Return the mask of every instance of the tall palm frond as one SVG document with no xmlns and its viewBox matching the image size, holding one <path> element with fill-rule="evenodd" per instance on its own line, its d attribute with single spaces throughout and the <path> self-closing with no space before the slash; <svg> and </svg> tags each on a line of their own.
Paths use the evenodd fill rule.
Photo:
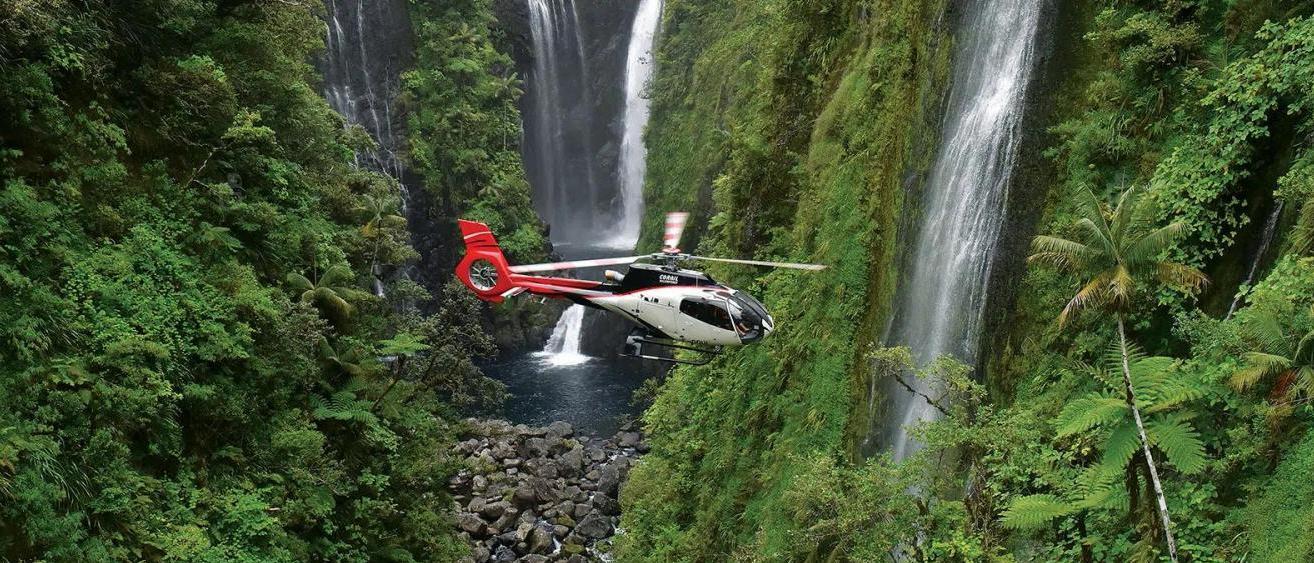
<svg viewBox="0 0 1314 563">
<path fill-rule="evenodd" d="M 330 268 L 319 278 L 318 282 L 313 282 L 303 275 L 295 273 L 288 274 L 287 281 L 294 289 L 300 291 L 299 300 L 303 303 L 314 305 L 332 317 L 347 318 L 355 309 L 348 300 L 364 299 L 370 294 L 350 286 L 352 275 L 349 269 L 342 264 Z"/>
<path fill-rule="evenodd" d="M 1092 307 L 1124 310 L 1129 307 L 1137 292 L 1140 279 L 1146 275 L 1164 284 L 1191 292 L 1199 291 L 1209 282 L 1204 274 L 1188 266 L 1160 259 L 1164 252 L 1185 234 L 1184 223 L 1174 223 L 1155 229 L 1147 218 L 1150 214 L 1136 190 L 1122 191 L 1113 209 L 1106 209 L 1089 189 L 1081 193 L 1077 208 L 1078 218 L 1073 228 L 1074 239 L 1045 235 L 1034 237 L 1028 262 L 1050 266 L 1085 279 L 1085 283 L 1065 307 L 1059 318 L 1060 325 L 1064 325 L 1081 311 Z"/>
<path fill-rule="evenodd" d="M 1256 307 L 1251 309 L 1250 315 L 1243 323 L 1240 330 L 1243 339 L 1253 347 L 1243 355 L 1244 365 L 1233 374 L 1229 382 L 1236 390 L 1245 391 L 1264 380 L 1274 380 L 1279 387 L 1273 391 L 1285 402 L 1297 397 L 1314 397 L 1314 330 L 1299 337 L 1289 334 L 1282 324 L 1282 316 L 1277 312 L 1267 308 Z"/>
</svg>

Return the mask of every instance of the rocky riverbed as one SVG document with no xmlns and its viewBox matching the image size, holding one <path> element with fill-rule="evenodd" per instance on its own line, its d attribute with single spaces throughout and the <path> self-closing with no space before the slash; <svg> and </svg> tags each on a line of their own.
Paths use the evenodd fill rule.
<svg viewBox="0 0 1314 563">
<path fill-rule="evenodd" d="M 466 459 L 466 467 L 450 480 L 450 488 L 457 506 L 457 522 L 461 535 L 469 540 L 473 553 L 464 563 L 565 561 L 572 563 L 607 560 L 620 515 L 619 492 L 633 462 L 648 448 L 641 434 L 628 425 L 610 439 L 577 434 L 571 424 L 556 421 L 543 428 L 515 425 L 503 420 L 468 419 L 468 434 L 454 446 L 456 454 Z"/>
</svg>

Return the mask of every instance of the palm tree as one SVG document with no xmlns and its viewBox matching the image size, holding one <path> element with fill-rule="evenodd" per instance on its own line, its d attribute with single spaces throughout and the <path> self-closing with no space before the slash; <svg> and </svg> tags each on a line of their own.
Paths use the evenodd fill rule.
<svg viewBox="0 0 1314 563">
<path fill-rule="evenodd" d="M 1156 228 L 1151 220 L 1148 206 L 1143 205 L 1138 193 L 1133 188 L 1122 192 L 1115 207 L 1108 211 L 1089 188 L 1082 191 L 1077 211 L 1079 218 L 1075 223 L 1076 236 L 1072 239 L 1041 235 L 1034 238 L 1028 262 L 1048 265 L 1078 277 L 1085 283 L 1064 308 L 1057 320 L 1062 327 L 1078 313 L 1089 308 L 1101 308 L 1114 313 L 1117 323 L 1125 400 L 1132 413 L 1141 447 L 1153 486 L 1171 560 L 1177 562 L 1176 547 L 1167 505 L 1136 396 L 1131 373 L 1125 318 L 1139 287 L 1147 283 L 1156 282 L 1193 292 L 1203 288 L 1209 281 L 1204 274 L 1192 267 L 1161 259 L 1161 255 L 1185 233 L 1185 223 L 1177 222 Z"/>
<path fill-rule="evenodd" d="M 1241 336 L 1255 347 L 1244 355 L 1245 366 L 1234 374 L 1229 383 L 1241 392 L 1263 380 L 1275 378 L 1276 382 L 1272 395 L 1273 399 L 1281 401 L 1282 406 L 1289 406 L 1296 397 L 1314 398 L 1314 329 L 1299 337 L 1286 334 L 1280 321 L 1279 313 L 1267 307 L 1254 307 L 1241 328 Z"/>
<path fill-rule="evenodd" d="M 378 258 L 382 241 L 389 232 L 406 227 L 406 219 L 395 213 L 402 203 L 399 196 L 389 193 L 363 195 L 363 203 L 360 207 L 368 217 L 367 222 L 359 229 L 364 237 L 373 240 L 373 248 L 370 261 L 370 272 L 373 277 L 378 278 Z"/>
<path fill-rule="evenodd" d="M 301 274 L 292 273 L 287 276 L 288 283 L 301 292 L 299 300 L 303 303 L 314 304 L 333 318 L 344 319 L 350 315 L 354 308 L 347 300 L 361 297 L 367 294 L 350 286 L 351 272 L 346 266 L 339 265 L 329 268 L 315 283 Z"/>
</svg>

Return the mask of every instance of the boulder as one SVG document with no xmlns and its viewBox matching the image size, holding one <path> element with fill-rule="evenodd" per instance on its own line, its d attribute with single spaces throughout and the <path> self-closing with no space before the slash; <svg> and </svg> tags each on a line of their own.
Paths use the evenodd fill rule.
<svg viewBox="0 0 1314 563">
<path fill-rule="evenodd" d="M 485 502 L 482 510 L 477 511 L 485 518 L 491 520 L 496 520 L 502 516 L 507 510 L 511 508 L 509 503 L 506 501 L 499 501 L 497 502 L 489 503 Z"/>
<path fill-rule="evenodd" d="M 610 463 L 603 466 L 599 471 L 599 476 L 597 479 L 597 490 L 609 496 L 616 497 L 621 479 L 620 470 L 617 463 Z"/>
<path fill-rule="evenodd" d="M 486 537 L 486 533 L 487 523 L 475 514 L 466 512 L 458 514 L 457 521 L 459 528 L 474 537 Z"/>
<path fill-rule="evenodd" d="M 582 471 L 584 463 L 584 451 L 582 447 L 577 446 L 560 455 L 556 464 L 561 475 L 569 477 L 576 477 L 580 475 Z"/>
<path fill-rule="evenodd" d="M 563 439 L 571 436 L 575 433 L 572 425 L 563 421 L 557 421 L 548 425 L 546 429 L 546 435 L 555 437 L 558 439 Z"/>
<path fill-rule="evenodd" d="M 532 508 L 537 502 L 537 495 L 533 486 L 526 482 L 519 485 L 514 491 L 512 497 L 512 501 L 514 505 L 520 508 Z"/>
<path fill-rule="evenodd" d="M 524 450 L 525 457 L 544 457 L 550 454 L 551 448 L 547 440 L 543 438 L 534 437 L 525 441 Z"/>
<path fill-rule="evenodd" d="M 540 527 L 534 527 L 530 532 L 527 542 L 530 553 L 543 554 L 550 552 L 553 547 L 553 531 Z"/>
<path fill-rule="evenodd" d="M 600 539 L 612 534 L 613 528 L 609 518 L 595 514 L 591 514 L 581 521 L 575 529 L 575 533 L 586 538 L 595 539 Z"/>
<path fill-rule="evenodd" d="M 475 563 L 486 563 L 491 557 L 491 553 L 488 548 L 481 546 L 477 546 L 472 549 L 471 557 Z"/>
<path fill-rule="evenodd" d="M 516 542 L 525 542 L 529 536 L 529 535 L 535 528 L 534 524 L 530 522 L 523 522 L 518 525 L 515 531 L 515 538 Z"/>
<path fill-rule="evenodd" d="M 623 432 L 618 434 L 617 439 L 618 445 L 623 448 L 634 448 L 638 446 L 641 440 L 641 435 L 637 432 Z"/>
<path fill-rule="evenodd" d="M 613 516 L 618 516 L 621 512 L 621 508 L 619 502 L 611 497 L 603 494 L 593 496 L 592 503 L 596 509 L 604 515 Z"/>
</svg>

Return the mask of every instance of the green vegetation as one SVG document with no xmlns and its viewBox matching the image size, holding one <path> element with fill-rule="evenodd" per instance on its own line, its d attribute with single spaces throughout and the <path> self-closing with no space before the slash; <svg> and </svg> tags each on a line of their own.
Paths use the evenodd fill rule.
<svg viewBox="0 0 1314 563">
<path fill-rule="evenodd" d="M 473 365 L 471 357 L 492 352 L 488 335 L 464 321 L 479 314 L 476 303 L 460 290 L 445 290 L 432 302 L 424 289 L 403 279 L 387 284 L 386 299 L 369 292 L 373 273 L 414 259 L 395 181 L 352 167 L 352 153 L 371 142 L 358 127 L 347 127 L 321 98 L 313 64 L 322 49 L 323 6 L 316 2 L 234 2 L 195 0 L 114 3 L 61 1 L 0 3 L 0 301 L 0 560 L 374 561 L 453 560 L 467 548 L 454 536 L 445 484 L 455 464 L 447 455 L 457 409 L 477 405 L 502 392 Z M 489 2 L 467 2 L 433 15 L 430 3 L 415 3 L 423 47 L 408 83 L 415 136 L 410 156 L 434 197 L 447 197 L 449 214 L 469 209 L 507 229 L 512 246 L 528 256 L 542 247 L 513 145 L 518 135 L 514 80 L 494 75 L 502 59 L 490 49 Z M 452 37 L 452 20 L 465 21 L 466 37 Z"/>
<path fill-rule="evenodd" d="M 770 560 L 801 548 L 795 535 L 808 524 L 782 499 L 801 476 L 828 471 L 826 462 L 848 451 L 856 427 L 866 428 L 861 390 L 868 388 L 863 345 L 878 331 L 894 280 L 895 241 L 905 173 L 926 166 L 948 55 L 939 4 L 829 1 L 705 2 L 667 1 L 649 146 L 649 225 L 655 224 L 663 201 L 707 200 L 715 205 L 698 250 L 710 254 L 802 259 L 833 265 L 820 276 L 781 271 L 757 280 L 741 267 L 713 270 L 719 279 L 762 295 L 782 328 L 764 344 L 723 358 L 703 368 L 676 370 L 645 415 L 654 450 L 632 474 L 623 497 L 626 534 L 621 550 L 626 558 L 659 561 L 737 556 Z M 870 494 L 900 490 L 893 484 Z"/>
<path fill-rule="evenodd" d="M 917 370 L 904 350 L 868 350 L 888 315 L 897 250 L 904 175 L 924 168 L 947 60 L 938 2 L 894 6 L 884 2 L 680 2 L 668 1 L 649 138 L 650 232 L 659 211 L 693 204 L 701 253 L 744 254 L 828 263 L 834 268 L 815 277 L 720 268 L 717 277 L 762 294 L 783 328 L 761 347 L 740 350 L 704 367 L 676 369 L 660 387 L 645 418 L 653 446 L 625 489 L 623 555 L 633 560 L 877 561 L 896 551 L 913 560 L 1305 560 L 1314 555 L 1303 531 L 1309 526 L 1310 329 L 1314 327 L 1314 188 L 1310 83 L 1314 83 L 1314 6 L 1307 2 L 1212 1 L 1066 3 L 1064 20 L 1076 33 L 1058 39 L 1064 70 L 1044 95 L 1053 99 L 1045 170 L 1026 170 L 1052 181 L 1034 259 L 1058 269 L 1029 268 L 978 384 L 947 359 Z M 916 372 L 942 382 L 928 399 L 945 417 L 915 429 L 926 448 L 904 462 L 859 457 L 870 378 L 910 378 Z M 1260 264 L 1255 282 L 1243 284 L 1271 201 L 1283 202 L 1273 264 Z M 1114 315 L 1073 315 L 1082 307 L 1110 310 Z M 1228 312 L 1236 290 L 1241 307 Z"/>
</svg>

